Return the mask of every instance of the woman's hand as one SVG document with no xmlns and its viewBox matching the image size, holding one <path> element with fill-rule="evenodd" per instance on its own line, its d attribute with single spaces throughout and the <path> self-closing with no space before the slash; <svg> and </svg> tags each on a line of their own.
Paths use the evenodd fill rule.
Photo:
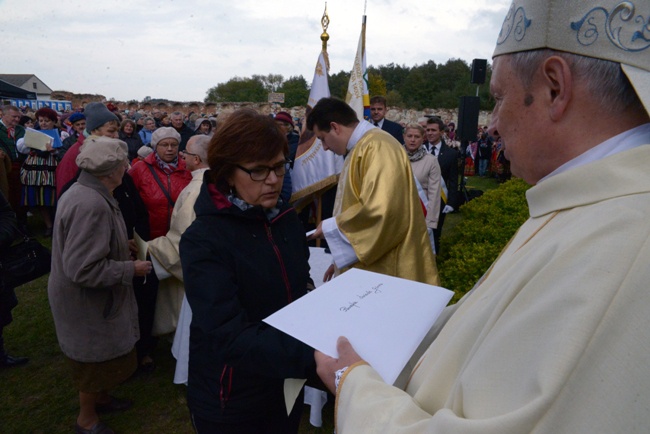
<svg viewBox="0 0 650 434">
<path fill-rule="evenodd" d="M 149 261 L 134 260 L 135 269 L 135 273 L 133 273 L 137 276 L 145 276 L 151 272 L 152 268 L 152 263 Z"/>
<path fill-rule="evenodd" d="M 137 258 L 137 255 L 139 251 L 137 244 L 134 239 L 129 239 L 128 241 L 128 245 L 131 255 L 132 258 Z"/>
<path fill-rule="evenodd" d="M 323 239 L 324 237 L 322 229 L 322 222 L 321 222 L 312 234 L 307 237 L 307 239 L 308 241 L 318 239 Z"/>
<path fill-rule="evenodd" d="M 327 282 L 331 280 L 334 275 L 335 271 L 335 265 L 333 264 L 331 264 L 326 271 L 323 277 L 323 282 Z"/>
</svg>

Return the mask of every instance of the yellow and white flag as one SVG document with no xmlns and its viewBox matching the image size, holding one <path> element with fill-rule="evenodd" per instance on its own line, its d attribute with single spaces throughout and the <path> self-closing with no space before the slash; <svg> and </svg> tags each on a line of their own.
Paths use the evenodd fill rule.
<svg viewBox="0 0 650 434">
<path fill-rule="evenodd" d="M 323 149 L 321 141 L 309 133 L 301 137 L 292 173 L 292 190 L 291 203 L 298 201 L 322 190 L 336 183 L 343 166 L 343 157 Z M 324 49 L 320 54 L 316 65 L 307 107 L 307 115 L 320 99 L 330 96 L 328 77 L 327 53 Z"/>
<path fill-rule="evenodd" d="M 361 33 L 350 79 L 346 96 L 346 101 L 355 111 L 359 120 L 370 119 L 370 102 L 368 86 L 368 79 L 366 65 L 365 35 L 366 33 L 366 16 L 363 14 Z"/>
</svg>

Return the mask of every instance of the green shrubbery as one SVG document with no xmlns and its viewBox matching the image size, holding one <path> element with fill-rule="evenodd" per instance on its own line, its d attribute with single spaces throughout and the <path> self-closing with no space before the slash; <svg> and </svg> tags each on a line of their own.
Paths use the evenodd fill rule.
<svg viewBox="0 0 650 434">
<path fill-rule="evenodd" d="M 455 294 L 452 302 L 456 301 L 469 291 L 497 257 L 503 248 L 519 227 L 529 216 L 525 193 L 529 186 L 520 179 L 513 179 L 475 199 L 461 207 L 462 220 L 454 229 L 453 233 L 441 239 L 441 254 L 437 259 L 442 286 L 454 290 Z"/>
</svg>

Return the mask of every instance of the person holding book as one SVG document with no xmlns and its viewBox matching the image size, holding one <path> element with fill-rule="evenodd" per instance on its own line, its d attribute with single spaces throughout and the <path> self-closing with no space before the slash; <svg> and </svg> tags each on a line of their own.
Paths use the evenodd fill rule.
<svg viewBox="0 0 650 434">
<path fill-rule="evenodd" d="M 20 153 L 27 154 L 20 171 L 20 177 L 22 185 L 21 205 L 38 209 L 45 225 L 44 236 L 48 237 L 52 235 L 54 208 L 57 202 L 56 191 L 56 169 L 58 162 L 56 156 L 57 150 L 62 144 L 59 130 L 57 126 L 58 116 L 55 111 L 44 106 L 35 113 L 41 131 L 52 137 L 52 142 L 46 146 L 46 150 L 39 150 L 29 145 L 34 145 L 25 138 L 17 140 L 17 148 Z"/>
</svg>

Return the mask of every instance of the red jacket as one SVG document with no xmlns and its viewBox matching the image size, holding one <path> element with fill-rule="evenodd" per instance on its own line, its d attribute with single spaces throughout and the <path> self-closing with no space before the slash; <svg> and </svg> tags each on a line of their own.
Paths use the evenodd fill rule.
<svg viewBox="0 0 650 434">
<path fill-rule="evenodd" d="M 72 146 L 69 149 L 65 154 L 62 160 L 58 163 L 55 176 L 56 182 L 56 188 L 57 198 L 60 197 L 61 191 L 66 184 L 75 178 L 79 169 L 76 163 L 76 159 L 80 152 L 80 148 L 83 144 L 85 137 L 82 133 L 78 137 L 77 142 Z"/>
<path fill-rule="evenodd" d="M 150 168 L 154 168 L 153 169 L 174 203 L 175 203 L 181 191 L 188 185 L 192 178 L 191 173 L 186 170 L 185 163 L 182 159 L 179 159 L 178 168 L 169 175 L 165 174 L 159 167 L 155 159 L 155 151 L 137 164 L 132 167 L 129 172 L 144 202 L 149 213 L 150 229 L 150 240 L 165 235 L 168 231 L 173 208 L 163 191 L 152 174 Z"/>
</svg>

